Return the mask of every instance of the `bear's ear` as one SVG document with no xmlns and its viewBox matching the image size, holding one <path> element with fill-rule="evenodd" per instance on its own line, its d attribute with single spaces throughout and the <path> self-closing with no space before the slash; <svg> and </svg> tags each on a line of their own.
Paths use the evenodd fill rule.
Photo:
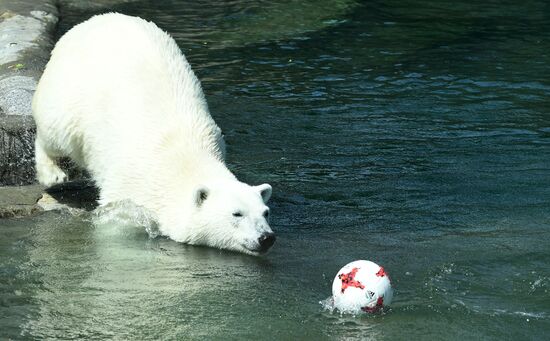
<svg viewBox="0 0 550 341">
<path fill-rule="evenodd" d="M 195 190 L 194 197 L 194 201 L 197 207 L 200 207 L 207 198 L 209 194 L 209 190 L 205 187 L 204 186 L 200 186 Z"/>
<path fill-rule="evenodd" d="M 266 203 L 267 203 L 271 196 L 272 192 L 272 187 L 268 184 L 264 184 L 254 187 L 257 189 L 261 196 L 265 204 Z"/>
</svg>

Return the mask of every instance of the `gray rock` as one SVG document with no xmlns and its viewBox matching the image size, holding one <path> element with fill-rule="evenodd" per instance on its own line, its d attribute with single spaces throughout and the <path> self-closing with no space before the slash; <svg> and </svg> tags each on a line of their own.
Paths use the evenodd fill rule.
<svg viewBox="0 0 550 341">
<path fill-rule="evenodd" d="M 41 185 L 15 186 L 10 186 L 0 187 L 0 218 L 16 218 L 31 215 L 42 211 L 61 210 L 67 211 L 73 214 L 80 214 L 84 212 L 94 210 L 97 206 L 97 201 L 99 194 L 97 189 L 92 183 L 82 180 L 55 185 L 55 186 L 48 188 Z"/>
<path fill-rule="evenodd" d="M 16 186 L 0 187 L 0 218 L 10 218 L 26 216 L 43 210 L 36 204 L 43 195 L 44 188 L 39 185 L 34 185 L 32 186 Z"/>
<path fill-rule="evenodd" d="M 4 115 L 32 115 L 31 104 L 33 95 L 36 88 L 37 82 L 35 78 L 30 76 L 22 76 L 17 75 L 9 77 L 0 80 L 0 106 Z"/>
<path fill-rule="evenodd" d="M 33 16 L 14 15 L 10 15 L 0 23 L 0 66 L 20 60 L 22 54 L 26 52 L 30 48 L 34 48 L 38 47 L 37 41 L 47 28 L 47 21 L 39 19 Z M 42 18 L 52 18 L 46 15 L 42 15 Z M 36 13 L 43 13 L 40 11 L 32 11 Z"/>
<path fill-rule="evenodd" d="M 31 101 L 38 81 L 49 58 L 50 52 L 54 44 L 55 29 L 58 19 L 58 14 L 55 0 L 5 0 L 0 3 L 0 185 L 15 184 L 26 184 L 34 182 L 33 155 L 34 126 L 31 116 Z"/>
</svg>

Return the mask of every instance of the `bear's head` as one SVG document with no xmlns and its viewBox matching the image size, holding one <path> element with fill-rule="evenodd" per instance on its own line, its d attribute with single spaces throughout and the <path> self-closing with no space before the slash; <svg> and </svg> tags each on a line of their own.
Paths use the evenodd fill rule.
<svg viewBox="0 0 550 341">
<path fill-rule="evenodd" d="M 272 192 L 271 186 L 267 184 L 252 186 L 236 181 L 217 182 L 200 185 L 194 189 L 192 197 L 193 211 L 190 216 L 189 228 L 191 233 L 187 242 L 197 245 L 204 245 L 242 252 L 247 254 L 256 255 L 266 253 L 275 242 L 275 235 L 269 225 L 269 217 L 270 211 L 266 204 L 270 197 Z"/>
</svg>

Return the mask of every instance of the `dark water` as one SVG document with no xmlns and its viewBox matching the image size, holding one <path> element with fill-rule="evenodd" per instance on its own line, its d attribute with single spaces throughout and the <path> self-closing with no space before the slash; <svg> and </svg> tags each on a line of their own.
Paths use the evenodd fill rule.
<svg viewBox="0 0 550 341">
<path fill-rule="evenodd" d="M 3 220 L 0 232 L 0 328 L 2 336 L 36 338 L 198 339 L 371 339 L 375 340 L 440 339 L 547 339 L 550 332 L 550 3 L 543 1 L 468 1 L 329 1 L 156 1 L 150 0 L 110 7 L 114 10 L 151 19 L 175 37 L 201 80 L 214 117 L 226 135 L 230 166 L 240 178 L 252 183 L 270 182 L 274 188 L 272 225 L 279 236 L 272 253 L 262 258 L 181 245 L 162 238 L 150 239 L 140 229 L 94 228 L 88 218 L 52 213 L 25 220 Z M 397 288 L 392 309 L 382 316 L 344 316 L 324 310 L 319 302 L 329 296 L 332 279 L 340 267 L 355 259 L 370 259 L 385 266 Z M 61 23 L 61 33 L 92 13 L 69 13 Z"/>
</svg>

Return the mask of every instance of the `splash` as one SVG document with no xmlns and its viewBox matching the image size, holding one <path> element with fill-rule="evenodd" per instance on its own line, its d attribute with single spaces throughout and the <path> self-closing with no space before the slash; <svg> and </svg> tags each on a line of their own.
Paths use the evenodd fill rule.
<svg viewBox="0 0 550 341">
<path fill-rule="evenodd" d="M 106 204 L 95 209 L 92 218 L 93 224 L 97 226 L 114 226 L 121 231 L 125 230 L 127 228 L 142 228 L 146 231 L 150 238 L 156 238 L 161 234 L 159 229 L 158 220 L 154 214 L 154 213 L 141 206 L 137 205 L 129 200 L 128 200 Z"/>
<path fill-rule="evenodd" d="M 327 311 L 331 313 L 338 313 L 341 317 L 345 316 L 349 316 L 354 317 L 366 315 L 373 315 L 371 314 L 365 314 L 361 312 L 365 311 L 364 312 L 369 312 L 363 310 L 360 308 L 357 309 L 341 310 L 335 307 L 334 302 L 334 298 L 331 296 L 323 300 L 319 301 L 319 303 L 324 311 Z"/>
<path fill-rule="evenodd" d="M 334 300 L 332 296 L 331 296 L 323 300 L 319 301 L 319 303 L 322 306 L 323 310 L 328 311 L 332 313 L 336 309 L 334 306 Z"/>
<path fill-rule="evenodd" d="M 349 315 L 353 317 L 362 316 L 369 316 L 384 315 L 388 311 L 387 307 L 383 307 L 383 302 L 381 297 L 379 299 L 376 306 L 372 308 L 361 308 L 357 309 L 341 310 L 335 307 L 334 302 L 334 298 L 331 296 L 323 300 L 319 301 L 319 303 L 324 311 L 327 311 L 331 313 L 335 312 L 340 314 L 340 316 Z"/>
</svg>

